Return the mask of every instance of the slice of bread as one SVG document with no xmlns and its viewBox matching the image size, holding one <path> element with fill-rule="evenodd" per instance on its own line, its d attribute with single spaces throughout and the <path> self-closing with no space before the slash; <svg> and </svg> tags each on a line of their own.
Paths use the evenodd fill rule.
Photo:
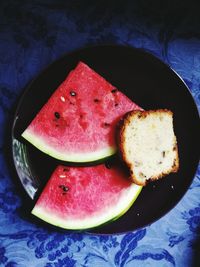
<svg viewBox="0 0 200 267">
<path fill-rule="evenodd" d="M 126 114 L 126 115 L 122 122 L 119 133 L 119 148 L 123 159 L 128 166 L 130 171 L 131 177 L 134 183 L 144 186 L 150 181 L 159 179 L 172 172 L 177 172 L 179 168 L 179 161 L 177 143 L 173 128 L 173 114 L 170 110 L 164 109 L 158 109 L 160 110 L 138 111 L 132 111 Z"/>
</svg>

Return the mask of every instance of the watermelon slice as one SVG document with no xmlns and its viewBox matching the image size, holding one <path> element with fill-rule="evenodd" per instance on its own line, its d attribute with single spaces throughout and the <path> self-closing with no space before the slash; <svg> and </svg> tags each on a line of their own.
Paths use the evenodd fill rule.
<svg viewBox="0 0 200 267">
<path fill-rule="evenodd" d="M 76 230 L 87 229 L 101 225 L 109 221 L 116 219 L 124 214 L 131 206 L 141 191 L 142 187 L 134 184 L 129 180 L 126 173 L 119 165 L 112 166 L 111 168 L 103 164 L 90 167 L 68 167 L 59 165 L 53 173 L 36 203 L 32 211 L 32 214 L 53 225 L 66 229 Z"/>
<path fill-rule="evenodd" d="M 122 115 L 131 110 L 141 109 L 127 97 L 84 63 L 80 62 L 53 94 L 39 112 L 22 135 L 27 140 L 43 152 L 59 160 L 73 162 L 90 162 L 105 158 L 112 155 L 116 152 L 115 133 L 115 127 Z"/>
</svg>

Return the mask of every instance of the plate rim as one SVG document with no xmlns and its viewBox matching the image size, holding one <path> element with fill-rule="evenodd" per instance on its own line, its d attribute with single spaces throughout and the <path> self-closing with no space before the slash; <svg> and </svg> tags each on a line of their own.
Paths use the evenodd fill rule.
<svg viewBox="0 0 200 267">
<path fill-rule="evenodd" d="M 153 54 L 147 49 L 141 48 L 137 48 L 129 45 L 113 44 L 100 44 L 96 45 L 88 45 L 63 54 L 56 59 L 51 62 L 41 69 L 27 84 L 24 88 L 25 88 L 19 96 L 15 109 L 12 121 L 11 132 L 11 141 L 12 157 L 13 163 L 22 187 L 25 191 L 27 196 L 34 202 L 34 195 L 33 198 L 29 195 L 20 178 L 14 157 L 13 152 L 13 147 L 12 143 L 14 135 L 14 131 L 16 123 L 16 119 L 20 108 L 25 98 L 27 93 L 30 89 L 33 84 L 39 77 L 43 76 L 45 72 L 55 64 L 67 57 L 74 56 L 72 55 L 92 48 L 93 49 L 108 48 L 117 47 L 125 49 L 130 49 L 148 56 L 155 60 L 157 60 L 170 71 L 172 71 L 175 76 L 180 80 L 189 94 L 191 100 L 199 119 L 200 119 L 200 112 L 197 104 L 189 88 L 189 87 L 179 73 L 173 69 L 170 65 L 163 61 L 157 56 Z M 116 235 L 120 234 L 124 234 L 128 232 L 138 230 L 144 228 L 161 219 L 176 207 L 183 198 L 191 185 L 195 177 L 198 170 L 199 162 L 197 162 L 195 166 L 195 171 L 191 178 L 190 183 L 178 199 L 167 211 L 163 212 L 160 216 L 156 216 L 156 218 L 147 223 L 140 227 L 138 227 L 132 230 L 117 232 L 112 233 L 112 234 Z M 76 229 L 75 232 L 83 232 L 88 234 L 107 235 L 111 235 L 111 233 L 101 233 L 96 232 L 94 227 L 92 229 L 81 231 Z M 200 127 L 197 127 L 198 132 L 200 132 Z M 67 231 L 74 232 L 69 230 L 61 230 Z M 101 228 L 101 225 L 96 229 Z M 58 226 L 56 229 L 60 229 Z"/>
</svg>

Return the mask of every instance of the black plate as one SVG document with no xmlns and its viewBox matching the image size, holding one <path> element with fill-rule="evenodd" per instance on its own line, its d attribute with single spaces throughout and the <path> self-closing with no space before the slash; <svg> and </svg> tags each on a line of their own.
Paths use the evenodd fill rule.
<svg viewBox="0 0 200 267">
<path fill-rule="evenodd" d="M 13 147 L 13 156 L 16 169 L 23 186 L 34 203 L 36 192 L 41 190 L 58 162 L 42 153 L 32 146 L 27 144 L 21 139 L 20 135 L 52 93 L 64 79 L 71 69 L 73 69 L 80 60 L 86 63 L 118 88 L 139 105 L 145 109 L 151 109 L 166 108 L 172 110 L 174 114 L 174 124 L 175 132 L 177 137 L 180 161 L 180 169 L 178 173 L 169 175 L 158 182 L 152 183 L 145 187 L 133 206 L 123 217 L 112 223 L 89 232 L 104 233 L 119 233 L 137 229 L 151 223 L 159 218 L 174 207 L 183 196 L 191 183 L 196 171 L 199 159 L 199 145 L 198 137 L 200 136 L 199 121 L 199 117 L 197 109 L 193 99 L 186 85 L 180 77 L 171 69 L 155 57 L 141 50 L 128 47 L 118 46 L 98 46 L 83 49 L 64 56 L 52 64 L 35 79 L 27 88 L 18 105 L 13 126 L 12 137 Z"/>
</svg>

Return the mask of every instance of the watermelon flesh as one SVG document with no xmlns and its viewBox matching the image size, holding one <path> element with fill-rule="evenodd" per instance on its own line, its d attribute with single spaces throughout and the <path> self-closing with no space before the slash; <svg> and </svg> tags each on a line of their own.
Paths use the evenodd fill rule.
<svg viewBox="0 0 200 267">
<path fill-rule="evenodd" d="M 66 79 L 58 88 L 49 99 L 23 133 L 22 136 L 37 148 L 55 158 L 63 161 L 76 162 L 89 162 L 98 160 L 112 155 L 116 152 L 115 133 L 116 125 L 120 118 L 128 111 L 141 108 L 134 103 L 126 96 L 109 83 L 102 77 L 81 61 L 74 70 L 72 70 Z"/>
<path fill-rule="evenodd" d="M 128 179 L 127 174 L 120 166 L 116 164 L 109 168 L 102 164 L 97 166 L 87 167 L 68 167 L 60 165 L 56 168 L 37 201 L 32 211 L 32 214 L 53 225 L 66 229 L 76 230 L 87 229 L 101 225 L 107 222 L 120 217 L 129 209 L 141 191 L 142 187 L 134 184 Z"/>
</svg>

